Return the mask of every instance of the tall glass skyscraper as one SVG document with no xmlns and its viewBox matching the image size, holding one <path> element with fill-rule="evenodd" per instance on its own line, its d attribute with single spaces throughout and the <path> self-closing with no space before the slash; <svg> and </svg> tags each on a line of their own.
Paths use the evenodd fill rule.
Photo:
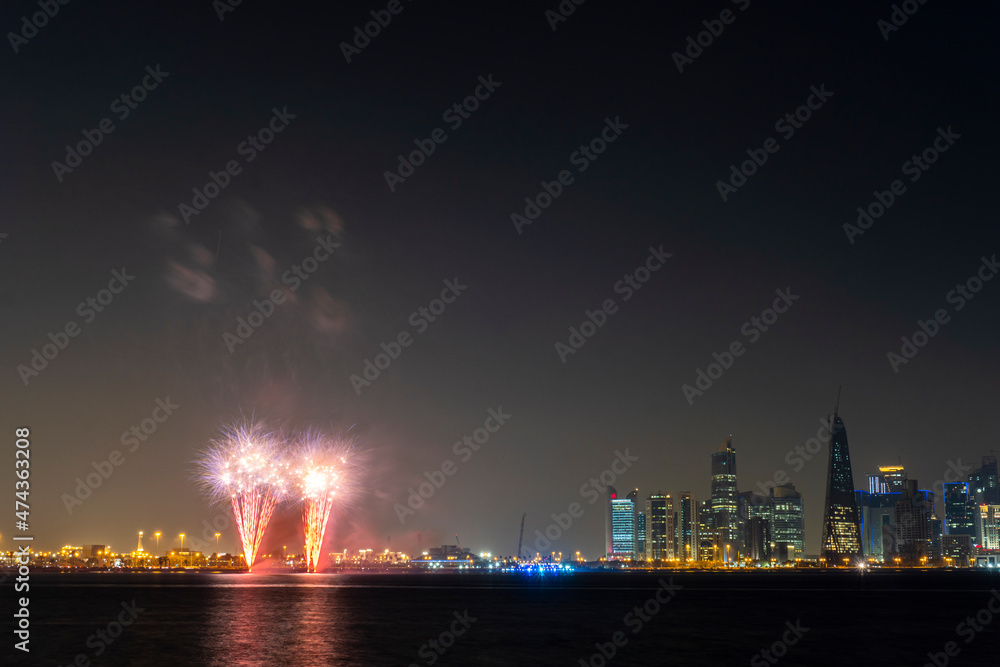
<svg viewBox="0 0 1000 667">
<path fill-rule="evenodd" d="M 632 491 L 626 498 L 619 497 L 616 493 L 612 493 L 610 501 L 611 508 L 612 542 L 610 557 L 614 559 L 633 559 L 636 554 L 636 521 L 635 500 L 636 492 Z"/>
<path fill-rule="evenodd" d="M 894 475 L 903 475 L 902 466 L 879 466 L 880 473 L 876 475 L 869 475 L 869 493 L 859 489 L 856 493 L 861 529 L 863 554 L 868 561 L 883 562 L 897 552 L 897 541 L 895 517 L 895 507 L 902 495 L 902 491 L 895 491 L 891 489 L 902 488 L 901 480 L 897 480 Z M 887 470 L 891 476 L 887 478 Z"/>
<path fill-rule="evenodd" d="M 676 516 L 677 514 L 676 527 L 677 540 L 676 557 L 682 560 L 698 560 L 698 530 L 699 526 L 698 511 L 698 505 L 693 492 L 683 491 L 678 494 Z"/>
<path fill-rule="evenodd" d="M 992 504 L 984 504 L 979 507 L 982 537 L 982 547 L 985 549 L 1000 549 L 1000 505 Z"/>
<path fill-rule="evenodd" d="M 638 560 L 645 560 L 648 548 L 647 544 L 648 526 L 648 517 L 645 511 L 637 511 L 636 520 L 636 545 L 635 558 Z"/>
<path fill-rule="evenodd" d="M 771 531 L 772 509 L 769 497 L 753 491 L 744 491 L 739 494 L 739 523 L 743 548 L 740 554 L 740 558 L 749 558 L 756 561 L 771 559 Z"/>
<path fill-rule="evenodd" d="M 796 491 L 795 486 L 790 483 L 770 488 L 771 524 L 771 539 L 775 546 L 775 552 L 779 561 L 790 560 L 803 555 L 805 541 L 804 536 L 805 529 L 803 500 L 801 493 Z"/>
<path fill-rule="evenodd" d="M 829 565 L 844 566 L 846 557 L 848 565 L 853 565 L 855 560 L 862 557 L 861 534 L 859 513 L 855 498 L 853 478 L 846 429 L 844 424 L 835 410 L 832 420 L 832 429 L 822 540 L 822 554 Z"/>
<path fill-rule="evenodd" d="M 696 560 L 705 561 L 719 560 L 718 537 L 714 522 L 714 515 L 711 510 L 711 500 L 706 500 L 697 501 L 695 516 L 698 522 L 697 527 L 697 555 L 692 557 Z"/>
<path fill-rule="evenodd" d="M 906 480 L 900 499 L 895 505 L 896 550 L 899 555 L 914 562 L 924 557 L 933 558 L 935 548 L 932 521 L 934 517 L 934 495 L 932 491 L 918 489 L 917 480 Z"/>
<path fill-rule="evenodd" d="M 998 480 L 998 465 L 997 458 L 992 455 L 983 456 L 981 466 L 969 475 L 969 480 L 973 496 L 977 505 L 1000 505 L 1000 480 Z"/>
<path fill-rule="evenodd" d="M 732 435 L 719 450 L 711 455 L 711 505 L 714 527 L 718 534 L 718 546 L 720 550 L 720 557 L 728 562 L 736 559 L 742 548 L 742 541 L 739 535 L 739 515 L 736 466 L 736 453 L 732 445 Z"/>
<path fill-rule="evenodd" d="M 645 503 L 647 520 L 646 560 L 666 560 L 674 558 L 674 547 L 675 541 L 673 501 L 669 494 L 661 492 L 651 493 Z"/>
<path fill-rule="evenodd" d="M 967 535 L 974 538 L 976 534 L 976 510 L 974 498 L 970 486 L 967 482 L 943 483 L 944 521 L 944 535 Z"/>
</svg>

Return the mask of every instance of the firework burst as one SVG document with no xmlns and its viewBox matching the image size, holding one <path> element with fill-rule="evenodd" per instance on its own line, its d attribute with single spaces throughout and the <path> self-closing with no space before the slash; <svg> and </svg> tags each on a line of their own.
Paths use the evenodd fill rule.
<svg viewBox="0 0 1000 667">
<path fill-rule="evenodd" d="M 260 423 L 232 425 L 223 429 L 221 437 L 211 443 L 198 462 L 200 479 L 208 492 L 216 501 L 230 500 L 241 539 L 248 568 L 252 569 L 266 528 L 276 506 L 286 493 L 287 475 L 286 448 L 284 439 L 280 434 L 270 432 Z"/>
<path fill-rule="evenodd" d="M 318 432 L 308 432 L 300 436 L 296 451 L 293 475 L 296 488 L 303 502 L 303 525 L 305 537 L 305 552 L 308 571 L 317 572 L 323 542 L 331 512 L 336 507 L 342 507 L 350 498 L 353 479 L 352 447 L 350 443 Z"/>
</svg>

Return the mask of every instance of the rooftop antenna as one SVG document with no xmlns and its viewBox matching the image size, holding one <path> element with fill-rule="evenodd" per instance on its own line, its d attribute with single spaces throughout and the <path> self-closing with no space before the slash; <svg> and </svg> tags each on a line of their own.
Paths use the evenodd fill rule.
<svg viewBox="0 0 1000 667">
<path fill-rule="evenodd" d="M 838 415 L 839 409 L 839 403 L 841 392 L 841 386 L 838 386 L 838 393 L 834 413 L 835 416 Z"/>
</svg>

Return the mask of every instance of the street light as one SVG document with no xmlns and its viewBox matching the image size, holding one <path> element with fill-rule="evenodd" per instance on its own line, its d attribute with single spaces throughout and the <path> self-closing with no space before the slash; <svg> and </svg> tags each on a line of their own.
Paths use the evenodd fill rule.
<svg viewBox="0 0 1000 667">
<path fill-rule="evenodd" d="M 181 541 L 181 549 L 183 549 L 183 544 L 185 536 L 184 532 L 179 534 Z"/>
<path fill-rule="evenodd" d="M 216 532 L 215 535 L 217 542 L 217 549 L 216 554 L 218 557 L 219 549 L 219 539 L 222 533 Z"/>
<path fill-rule="evenodd" d="M 157 556 L 158 554 L 158 542 L 161 535 L 161 532 L 157 531 L 158 532 L 155 532 L 156 544 Z"/>
</svg>

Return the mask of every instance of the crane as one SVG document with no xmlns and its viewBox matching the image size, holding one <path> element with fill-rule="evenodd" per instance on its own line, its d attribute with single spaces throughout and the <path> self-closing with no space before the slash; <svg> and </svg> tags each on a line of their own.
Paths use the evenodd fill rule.
<svg viewBox="0 0 1000 667">
<path fill-rule="evenodd" d="M 526 515 L 526 512 L 522 514 L 520 530 L 519 542 L 516 557 L 521 559 L 521 553 L 523 541 L 524 524 Z"/>
</svg>

